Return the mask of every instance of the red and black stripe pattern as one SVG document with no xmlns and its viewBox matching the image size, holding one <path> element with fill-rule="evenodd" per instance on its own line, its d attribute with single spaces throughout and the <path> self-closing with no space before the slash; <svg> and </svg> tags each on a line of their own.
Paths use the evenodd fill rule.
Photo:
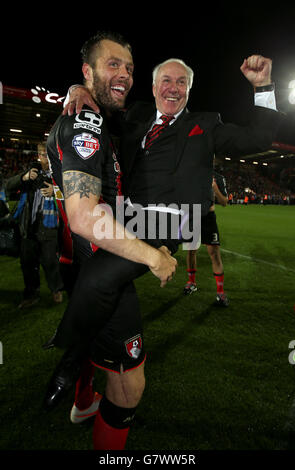
<svg viewBox="0 0 295 470">
<path fill-rule="evenodd" d="M 172 116 L 163 115 L 159 118 L 163 121 L 162 124 L 155 124 L 152 129 L 148 133 L 146 137 L 145 145 L 145 149 L 148 149 L 154 142 L 168 125 L 171 120 L 175 118 Z"/>
</svg>

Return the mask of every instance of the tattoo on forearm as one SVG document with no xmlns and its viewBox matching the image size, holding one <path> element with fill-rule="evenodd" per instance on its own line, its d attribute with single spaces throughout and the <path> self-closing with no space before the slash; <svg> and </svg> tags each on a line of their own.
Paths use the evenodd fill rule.
<svg viewBox="0 0 295 470">
<path fill-rule="evenodd" d="M 78 193 L 80 196 L 80 198 L 85 197 L 89 198 L 90 194 L 99 197 L 101 193 L 101 181 L 99 178 L 83 173 L 76 171 L 69 171 L 63 173 L 63 188 L 64 198 L 66 199 L 74 194 Z"/>
</svg>

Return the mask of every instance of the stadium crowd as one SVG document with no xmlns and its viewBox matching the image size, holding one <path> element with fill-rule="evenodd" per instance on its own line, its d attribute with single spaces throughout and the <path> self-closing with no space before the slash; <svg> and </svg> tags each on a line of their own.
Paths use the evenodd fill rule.
<svg viewBox="0 0 295 470">
<path fill-rule="evenodd" d="M 229 165 L 220 167 L 219 171 L 226 179 L 228 195 L 230 204 L 278 204 L 282 205 L 295 204 L 295 192 L 292 187 L 293 180 L 292 176 L 295 172 L 295 167 L 288 169 L 289 180 L 282 180 L 281 176 L 285 169 L 278 172 L 274 171 L 270 163 L 267 168 L 256 165 L 244 163 L 230 166 Z"/>
<path fill-rule="evenodd" d="M 4 147 L 0 148 L 0 165 L 2 177 L 5 180 L 15 175 L 16 174 L 26 170 L 30 165 L 32 161 L 36 159 L 37 150 L 36 146 L 27 144 L 22 145 L 16 142 L 13 146 L 10 142 L 9 147 Z"/>
</svg>

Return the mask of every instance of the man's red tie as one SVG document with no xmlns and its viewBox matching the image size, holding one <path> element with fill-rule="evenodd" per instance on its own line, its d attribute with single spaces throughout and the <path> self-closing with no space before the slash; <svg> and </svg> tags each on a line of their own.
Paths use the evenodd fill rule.
<svg viewBox="0 0 295 470">
<path fill-rule="evenodd" d="M 162 124 L 155 124 L 152 129 L 148 133 L 146 137 L 145 145 L 145 149 L 148 149 L 153 143 L 156 139 L 163 131 L 169 124 L 169 123 L 173 118 L 174 120 L 174 116 L 171 116 L 163 115 L 159 118 L 162 120 Z"/>
</svg>

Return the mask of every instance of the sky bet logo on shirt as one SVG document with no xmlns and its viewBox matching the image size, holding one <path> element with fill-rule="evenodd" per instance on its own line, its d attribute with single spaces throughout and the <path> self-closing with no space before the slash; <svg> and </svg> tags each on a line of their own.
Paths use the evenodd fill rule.
<svg viewBox="0 0 295 470">
<path fill-rule="evenodd" d="M 80 157 L 85 160 L 88 159 L 93 156 L 95 152 L 99 150 L 100 146 L 98 139 L 96 138 L 91 134 L 86 133 L 82 133 L 82 134 L 75 136 L 72 142 L 72 146 L 76 149 L 75 150 Z"/>
</svg>

